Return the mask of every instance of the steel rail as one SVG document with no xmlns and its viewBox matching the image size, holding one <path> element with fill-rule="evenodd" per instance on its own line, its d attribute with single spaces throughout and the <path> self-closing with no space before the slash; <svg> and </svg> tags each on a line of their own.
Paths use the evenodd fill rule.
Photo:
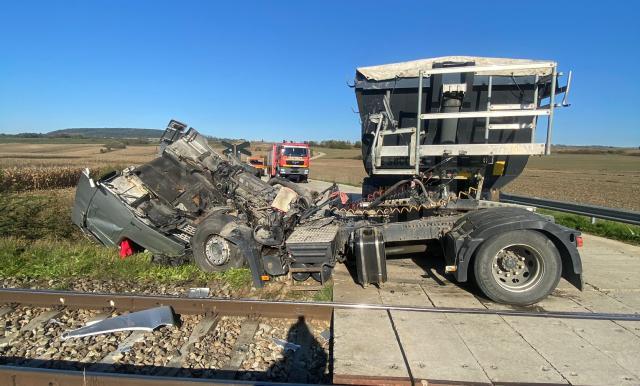
<svg viewBox="0 0 640 386">
<path fill-rule="evenodd" d="M 169 304 L 178 314 L 199 314 L 211 312 L 229 316 L 259 316 L 277 318 L 296 318 L 302 316 L 311 319 L 331 320 L 333 310 L 369 310 L 402 311 L 424 313 L 464 314 L 569 319 L 625 321 L 640 321 L 640 314 L 605 313 L 597 312 L 530 311 L 523 310 L 443 307 L 427 307 L 392 305 L 327 302 L 277 301 L 267 300 L 239 299 L 203 298 L 198 299 L 174 296 L 105 294 L 64 291 L 19 289 L 0 289 L 0 304 L 16 304 L 45 307 L 65 306 L 72 308 L 99 309 L 107 308 L 125 311 L 135 311 Z"/>
<path fill-rule="evenodd" d="M 627 210 L 610 208 L 585 204 L 580 204 L 533 197 L 528 197 L 524 196 L 500 193 L 500 202 L 534 206 L 541 208 L 576 214 L 591 217 L 626 223 L 640 225 L 640 212 Z"/>
<path fill-rule="evenodd" d="M 115 373 L 109 373 L 73 370 L 63 370 L 0 365 L 0 385 L 26 386 L 43 385 L 86 386 L 103 386 L 107 385 L 130 386 L 216 386 L 245 385 L 292 385 L 285 383 L 279 383 L 216 379 L 176 377 Z"/>
</svg>

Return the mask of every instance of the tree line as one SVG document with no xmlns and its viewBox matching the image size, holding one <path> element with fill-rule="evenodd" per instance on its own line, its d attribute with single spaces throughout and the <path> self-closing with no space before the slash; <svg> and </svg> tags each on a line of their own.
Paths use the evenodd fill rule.
<svg viewBox="0 0 640 386">
<path fill-rule="evenodd" d="M 322 147 L 336 149 L 342 149 L 361 148 L 362 145 L 361 141 L 357 141 L 353 142 L 342 140 L 324 140 L 322 141 L 309 141 L 309 145 L 313 147 Z"/>
</svg>

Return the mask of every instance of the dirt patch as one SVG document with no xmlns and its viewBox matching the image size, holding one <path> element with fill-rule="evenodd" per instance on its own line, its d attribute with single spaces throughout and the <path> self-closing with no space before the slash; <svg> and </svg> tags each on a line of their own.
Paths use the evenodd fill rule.
<svg viewBox="0 0 640 386">
<path fill-rule="evenodd" d="M 614 208 L 620 208 L 640 211 L 640 203 L 638 196 L 640 189 L 640 173 L 624 173 L 612 174 L 592 172 L 581 173 L 549 170 L 527 169 L 519 178 L 506 187 L 505 192 L 535 197 L 597 205 Z"/>
</svg>

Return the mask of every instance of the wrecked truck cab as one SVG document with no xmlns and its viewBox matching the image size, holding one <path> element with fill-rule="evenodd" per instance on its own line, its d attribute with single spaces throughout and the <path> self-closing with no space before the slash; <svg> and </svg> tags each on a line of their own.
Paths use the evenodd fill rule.
<svg viewBox="0 0 640 386">
<path fill-rule="evenodd" d="M 293 260 L 285 247 L 285 239 L 313 204 L 310 193 L 287 181 L 276 179 L 266 182 L 255 176 L 235 157 L 218 153 L 209 146 L 207 139 L 194 129 L 176 121 L 171 121 L 161 140 L 161 150 L 156 158 L 142 165 L 130 167 L 95 182 L 85 172 L 78 183 L 72 221 L 94 239 L 107 246 L 118 246 L 124 241 L 131 242 L 135 250 L 146 249 L 156 256 L 184 259 L 189 257 L 205 272 L 219 271 L 248 264 L 253 275 L 255 287 L 259 287 L 272 275 L 286 274 Z M 319 269 L 327 261 L 317 261 Z"/>
<path fill-rule="evenodd" d="M 183 256 L 188 248 L 183 244 L 166 236 L 153 227 L 139 219 L 132 211 L 109 187 L 113 180 L 119 177 L 121 173 L 111 173 L 98 181 L 92 181 L 87 169 L 81 176 L 77 185 L 75 199 L 72 211 L 72 221 L 90 238 L 106 246 L 119 246 L 123 240 L 131 240 L 141 249 L 146 249 L 155 255 L 170 256 Z"/>
</svg>

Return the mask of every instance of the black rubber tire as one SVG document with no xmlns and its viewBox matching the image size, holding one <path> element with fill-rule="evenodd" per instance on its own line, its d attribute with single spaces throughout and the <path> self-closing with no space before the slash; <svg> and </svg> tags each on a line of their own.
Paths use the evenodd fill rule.
<svg viewBox="0 0 640 386">
<path fill-rule="evenodd" d="M 562 263 L 558 250 L 550 239 L 540 232 L 532 230 L 517 230 L 507 232 L 493 237 L 487 240 L 479 247 L 474 260 L 474 279 L 480 290 L 489 298 L 495 302 L 514 305 L 528 305 L 538 302 L 550 294 L 556 287 L 560 279 L 562 271 Z M 493 258 L 503 248 L 513 244 L 526 245 L 538 251 L 544 265 L 544 269 L 535 285 L 521 292 L 511 291 L 501 286 L 493 276 Z"/>
<path fill-rule="evenodd" d="M 325 265 L 322 269 L 323 270 L 324 278 L 324 282 L 322 281 L 322 277 L 321 273 L 317 272 L 312 272 L 311 276 L 314 280 L 323 284 L 331 278 L 333 268 Z"/>
<path fill-rule="evenodd" d="M 243 266 L 246 260 L 239 248 L 232 243 L 228 242 L 230 253 L 229 257 L 226 263 L 219 265 L 215 265 L 207 258 L 205 250 L 207 242 L 212 235 L 217 235 L 227 223 L 234 220 L 233 216 L 223 215 L 215 215 L 209 217 L 199 224 L 191 241 L 194 261 L 199 268 L 206 272 L 213 272 L 224 271 L 231 268 L 239 268 Z"/>
</svg>

